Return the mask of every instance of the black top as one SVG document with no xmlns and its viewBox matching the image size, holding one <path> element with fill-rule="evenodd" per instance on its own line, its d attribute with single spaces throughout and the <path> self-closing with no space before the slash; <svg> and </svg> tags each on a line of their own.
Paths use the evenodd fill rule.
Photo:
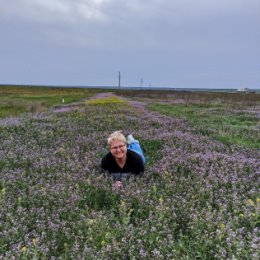
<svg viewBox="0 0 260 260">
<path fill-rule="evenodd" d="M 144 166 L 143 161 L 140 155 L 137 154 L 137 153 L 130 150 L 127 150 L 126 158 L 126 162 L 123 168 L 119 167 L 114 156 L 110 153 L 112 152 L 107 153 L 103 158 L 101 162 L 101 168 L 108 171 L 110 173 L 129 173 L 136 174 L 136 175 L 141 173 L 144 172 Z"/>
</svg>

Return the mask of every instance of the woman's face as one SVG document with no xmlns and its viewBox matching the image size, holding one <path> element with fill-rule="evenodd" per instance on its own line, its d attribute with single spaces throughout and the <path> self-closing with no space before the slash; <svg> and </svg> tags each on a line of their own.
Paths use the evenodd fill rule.
<svg viewBox="0 0 260 260">
<path fill-rule="evenodd" d="M 121 141 L 117 140 L 110 142 L 110 150 L 113 156 L 117 159 L 121 159 L 126 157 L 127 148 L 125 143 Z"/>
</svg>

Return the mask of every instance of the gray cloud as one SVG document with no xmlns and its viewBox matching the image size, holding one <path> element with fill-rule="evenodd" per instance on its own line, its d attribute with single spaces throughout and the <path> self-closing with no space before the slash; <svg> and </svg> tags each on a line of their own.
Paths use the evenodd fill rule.
<svg viewBox="0 0 260 260">
<path fill-rule="evenodd" d="M 116 79 L 116 74 L 118 70 L 124 71 L 125 85 L 137 84 L 141 76 L 147 78 L 147 84 L 151 81 L 153 85 L 190 86 L 207 86 L 207 84 L 226 87 L 230 86 L 235 87 L 247 86 L 259 87 L 260 79 L 257 73 L 259 69 L 260 47 L 260 34 L 258 29 L 260 22 L 260 4 L 258 0 L 214 0 L 210 1 L 202 0 L 195 1 L 189 0 L 134 0 L 128 1 L 116 0 L 0 0 L 0 28 L 2 37 L 6 40 L 1 42 L 0 82 L 40 82 L 63 84 L 69 83 L 82 84 L 88 81 L 91 84 L 112 84 Z"/>
<path fill-rule="evenodd" d="M 14 14 L 24 18 L 35 20 L 52 20 L 56 22 L 59 18 L 62 21 L 67 20 L 67 22 L 73 21 L 90 20 L 116 20 L 130 17 L 141 20 L 149 18 L 160 17 L 165 14 L 177 22 L 185 22 L 193 20 L 194 18 L 199 19 L 208 16 L 217 12 L 227 13 L 237 12 L 244 13 L 248 11 L 251 13 L 254 12 L 259 14 L 259 1 L 255 0 L 251 0 L 247 1 L 243 0 L 221 0 L 215 1 L 199 0 L 195 1 L 187 0 L 133 0 L 129 1 L 117 0 L 16 0 L 10 1 L 2 0 L 0 13 Z M 167 17 L 161 17 L 164 19 Z"/>
</svg>

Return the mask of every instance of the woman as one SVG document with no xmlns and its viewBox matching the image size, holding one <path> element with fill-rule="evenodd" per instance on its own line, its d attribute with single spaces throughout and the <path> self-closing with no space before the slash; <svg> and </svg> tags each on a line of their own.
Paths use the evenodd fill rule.
<svg viewBox="0 0 260 260">
<path fill-rule="evenodd" d="M 121 180 L 122 178 L 126 178 L 133 174 L 138 175 L 144 172 L 144 168 L 145 158 L 141 148 L 138 141 L 134 139 L 132 135 L 130 135 L 126 138 L 120 131 L 116 131 L 110 135 L 108 139 L 108 145 L 110 152 L 105 155 L 102 159 L 101 164 L 101 168 L 111 173 L 115 181 L 116 181 L 114 187 L 117 188 L 122 188 L 123 186 Z M 127 144 L 129 145 L 127 148 Z"/>
</svg>

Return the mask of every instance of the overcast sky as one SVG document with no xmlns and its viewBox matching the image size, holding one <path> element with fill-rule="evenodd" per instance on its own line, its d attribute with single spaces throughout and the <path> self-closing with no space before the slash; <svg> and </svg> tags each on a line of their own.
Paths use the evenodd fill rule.
<svg viewBox="0 0 260 260">
<path fill-rule="evenodd" d="M 184 88 L 200 87 L 205 88 L 260 88 L 260 0 L 254 0 L 75 0 L 0 0 L 0 84 L 24 84 L 65 85 L 118 85 L 118 72 L 121 71 L 121 85 L 126 86 L 141 86 L 154 86 Z"/>
</svg>

